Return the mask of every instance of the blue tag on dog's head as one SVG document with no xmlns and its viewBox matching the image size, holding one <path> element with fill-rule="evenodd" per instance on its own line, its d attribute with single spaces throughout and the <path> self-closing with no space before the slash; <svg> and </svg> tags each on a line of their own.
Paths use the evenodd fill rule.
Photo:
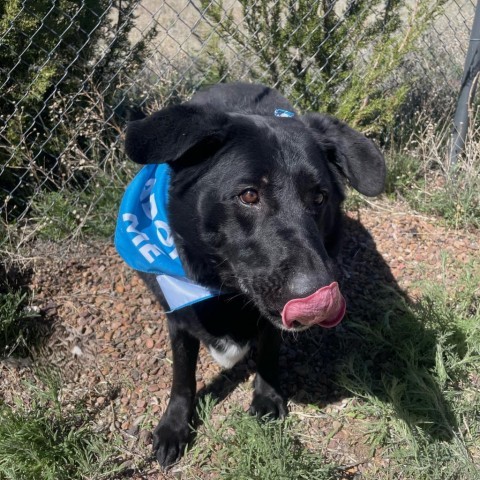
<svg viewBox="0 0 480 480">
<path fill-rule="evenodd" d="M 279 109 L 275 109 L 274 114 L 274 116 L 279 117 L 287 118 L 291 118 L 295 116 L 295 113 L 287 110 Z"/>
</svg>

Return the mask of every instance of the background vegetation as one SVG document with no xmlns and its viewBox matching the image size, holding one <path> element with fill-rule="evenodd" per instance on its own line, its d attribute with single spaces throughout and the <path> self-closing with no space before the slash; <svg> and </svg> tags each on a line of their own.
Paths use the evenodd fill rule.
<svg viewBox="0 0 480 480">
<path fill-rule="evenodd" d="M 249 59 L 248 75 L 253 79 L 258 79 L 283 91 L 302 109 L 327 112 L 340 117 L 356 128 L 389 138 L 399 110 L 407 101 L 413 86 L 420 79 L 415 76 L 398 78 L 398 73 L 416 47 L 416 40 L 428 27 L 444 2 L 419 1 L 409 4 L 402 1 L 358 1 L 345 3 L 336 0 L 325 2 L 291 2 L 287 0 L 258 2 L 240 1 L 244 22 L 240 30 L 232 12 L 224 17 L 224 2 L 214 3 L 207 0 L 201 2 L 205 12 L 218 26 L 219 32 L 234 40 Z M 219 63 L 223 57 L 222 50 L 218 48 Z"/>
<path fill-rule="evenodd" d="M 188 55 L 188 45 L 180 45 L 166 57 L 162 50 L 164 43 L 173 37 L 152 11 L 146 12 L 153 18 L 139 33 L 139 4 L 138 0 L 87 2 L 64 0 L 58 3 L 8 0 L 0 6 L 2 94 L 0 101 L 0 183 L 1 232 L 14 243 L 28 241 L 37 234 L 56 238 L 87 233 L 112 231 L 105 205 L 115 204 L 131 171 L 122 153 L 121 138 L 126 119 L 135 118 L 141 107 L 145 110 L 188 98 L 196 88 L 206 84 L 239 79 L 263 82 L 278 88 L 302 110 L 322 111 L 336 115 L 387 145 L 396 145 L 400 150 L 420 125 L 416 116 L 421 111 L 436 128 L 439 121 L 446 121 L 445 110 L 453 103 L 456 93 L 445 80 L 437 77 L 436 70 L 452 71 L 451 65 L 441 65 L 441 45 L 431 45 L 431 49 L 438 50 L 438 64 L 432 75 L 418 60 L 421 42 L 441 14 L 445 0 L 387 1 L 322 2 L 291 2 L 284 0 L 238 3 L 235 10 L 221 2 L 201 1 L 203 23 L 195 33 L 201 40 L 201 52 Z M 44 216 L 45 212 L 64 212 L 65 220 L 57 215 Z M 173 18 L 172 30 L 180 20 Z M 162 37 L 161 47 L 155 41 Z M 130 40 L 137 33 L 135 44 Z"/>
<path fill-rule="evenodd" d="M 2 91 L 0 98 L 0 163 L 3 167 L 0 171 L 2 218 L 7 225 L 23 218 L 30 220 L 29 228 L 34 229 L 33 224 L 44 211 L 65 211 L 65 204 L 74 206 L 69 197 L 75 197 L 75 208 L 65 212 L 70 218 L 63 229 L 71 234 L 84 225 L 88 210 L 85 204 L 96 200 L 107 183 L 112 188 L 111 178 L 117 176 L 121 159 L 115 147 L 122 129 L 119 119 L 124 122 L 128 91 L 120 89 L 127 79 L 138 71 L 146 54 L 146 46 L 155 32 L 154 26 L 145 32 L 143 38 L 133 46 L 129 43 L 129 35 L 134 25 L 134 9 L 138 2 L 131 0 L 116 2 L 108 0 L 83 2 L 67 0 L 57 2 L 8 0 L 0 4 L 0 55 Z M 45 222 L 64 218 L 52 216 L 48 221 L 42 215 L 41 220 Z M 45 225 L 41 222 L 38 231 Z"/>
</svg>

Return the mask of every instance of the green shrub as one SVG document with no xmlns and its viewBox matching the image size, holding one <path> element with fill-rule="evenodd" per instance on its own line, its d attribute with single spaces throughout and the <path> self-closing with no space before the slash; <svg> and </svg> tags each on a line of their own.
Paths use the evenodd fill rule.
<svg viewBox="0 0 480 480">
<path fill-rule="evenodd" d="M 402 0 L 358 0 L 345 3 L 335 0 L 326 2 L 318 1 L 263 0 L 256 2 L 241 0 L 242 20 L 238 25 L 238 14 L 225 11 L 224 2 L 213 2 L 202 0 L 202 6 L 206 16 L 216 24 L 221 37 L 225 37 L 245 59 L 249 78 L 262 81 L 279 88 L 302 109 L 327 112 L 338 116 L 357 128 L 375 135 L 390 136 L 399 108 L 405 101 L 415 78 L 407 76 L 397 79 L 398 72 L 416 46 L 417 38 L 430 24 L 443 0 L 421 0 L 413 5 Z"/>
<path fill-rule="evenodd" d="M 230 480 L 330 480 L 340 477 L 341 468 L 328 463 L 318 452 L 307 449 L 301 442 L 301 423 L 292 417 L 282 420 L 261 421 L 237 409 L 232 412 L 218 425 L 214 425 L 211 419 L 213 403 L 209 396 L 200 406 L 199 412 L 203 425 L 201 429 L 202 444 L 194 445 L 188 455 L 197 468 L 201 465 L 202 471 L 215 478 Z M 188 478 L 200 478 L 194 474 Z"/>
<path fill-rule="evenodd" d="M 480 307 L 478 287 L 480 265 L 473 255 L 471 263 L 465 264 L 455 262 L 444 255 L 442 265 L 435 278 L 426 278 L 416 285 L 422 291 L 415 302 L 381 283 L 375 286 L 375 295 L 356 299 L 349 311 L 348 328 L 337 337 L 332 337 L 335 348 L 342 352 L 337 365 L 338 383 L 354 395 L 355 399 L 344 414 L 364 422 L 365 441 L 371 445 L 372 453 L 387 460 L 374 478 L 400 478 L 420 480 L 473 480 L 478 478 L 478 449 L 480 434 L 478 409 L 480 394 L 477 384 L 480 349 Z"/>
<path fill-rule="evenodd" d="M 27 294 L 18 290 L 4 291 L 4 289 L 0 289 L 0 358 L 12 356 L 17 357 L 24 357 L 29 356 L 31 349 L 39 345 L 42 339 L 49 332 L 49 327 L 47 323 L 43 321 L 39 314 L 29 307 Z"/>
<path fill-rule="evenodd" d="M 94 423 L 94 416 L 81 403 L 65 405 L 59 400 L 61 396 L 61 385 L 58 376 L 53 373 L 50 366 L 48 375 L 38 370 L 37 376 L 41 377 L 44 382 L 25 386 L 29 393 L 28 404 L 18 399 L 15 406 L 5 404 L 0 401 L 0 480 L 69 480 L 90 478 L 94 479 L 113 478 L 122 468 L 119 461 L 119 438 L 111 434 L 109 439 L 106 432 Z"/>
<path fill-rule="evenodd" d="M 128 101 L 122 89 L 124 76 L 134 74 L 142 65 L 143 53 L 155 28 L 145 32 L 143 39 L 134 46 L 130 45 L 129 34 L 134 25 L 134 10 L 138 1 L 112 2 L 108 0 L 62 0 L 55 2 L 44 0 L 7 0 L 0 3 L 0 62 L 3 82 L 0 103 L 0 164 L 4 166 L 0 171 L 0 204 L 3 218 L 9 221 L 24 215 L 31 206 L 31 198 L 41 191 L 60 191 L 66 184 L 82 191 L 99 169 L 116 172 L 118 160 L 114 147 L 118 141 L 121 129 L 115 117 L 115 107 Z"/>
</svg>

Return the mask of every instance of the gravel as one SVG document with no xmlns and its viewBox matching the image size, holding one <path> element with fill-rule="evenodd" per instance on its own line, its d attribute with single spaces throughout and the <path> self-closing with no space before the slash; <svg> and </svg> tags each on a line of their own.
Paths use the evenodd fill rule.
<svg viewBox="0 0 480 480">
<path fill-rule="evenodd" d="M 35 252 L 30 259 L 34 267 L 28 286 L 33 293 L 34 303 L 54 325 L 54 333 L 44 342 L 37 361 L 60 367 L 64 382 L 64 400 L 83 398 L 90 408 L 100 410 L 99 423 L 123 435 L 126 441 L 125 461 L 134 466 L 151 451 L 151 430 L 167 406 L 171 378 L 171 356 L 165 315 L 133 271 L 126 266 L 109 243 L 79 243 L 68 248 L 43 243 L 35 245 Z M 442 279 L 441 267 L 447 254 L 448 262 L 467 262 L 480 255 L 479 232 L 454 231 L 441 226 L 436 219 L 415 214 L 402 205 L 379 201 L 370 206 L 348 214 L 346 242 L 342 252 L 345 293 L 349 302 L 375 291 L 375 283 L 379 280 L 400 286 L 413 298 L 419 295 L 417 283 L 425 278 Z M 332 381 L 326 337 L 341 334 L 341 326 L 338 332 L 315 332 L 288 339 L 281 352 L 282 384 L 290 399 L 292 414 L 307 418 L 308 403 L 312 402 L 324 409 L 325 417 L 321 422 L 305 421 L 305 428 L 321 436 L 336 431 L 327 447 L 332 458 L 350 465 L 368 458 L 368 450 L 348 426 L 331 419 L 333 411 L 344 408 L 353 398 L 341 398 Z M 236 404 L 247 410 L 251 396 L 251 384 L 255 363 L 252 358 L 229 372 L 223 372 L 202 347 L 197 370 L 197 388 L 203 392 L 210 391 L 226 399 L 215 407 L 214 415 L 223 416 Z M 0 364 L 4 387 L 3 396 L 6 402 L 13 403 L 15 396 L 29 400 L 20 382 L 34 374 L 28 361 L 11 359 Z M 159 473 L 156 463 L 141 464 L 142 473 L 133 474 L 132 478 L 171 478 Z M 370 232 L 371 236 L 359 225 L 359 221 Z"/>
</svg>

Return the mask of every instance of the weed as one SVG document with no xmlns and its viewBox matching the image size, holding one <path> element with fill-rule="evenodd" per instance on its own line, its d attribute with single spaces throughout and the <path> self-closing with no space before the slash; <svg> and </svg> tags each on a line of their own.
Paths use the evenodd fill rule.
<svg viewBox="0 0 480 480">
<path fill-rule="evenodd" d="M 107 238 L 113 235 L 118 207 L 124 191 L 126 181 L 122 178 L 111 179 L 99 173 L 95 181 L 90 183 L 87 187 L 80 192 L 73 190 L 65 189 L 61 192 L 55 191 L 46 191 L 39 193 L 37 200 L 32 207 L 32 215 L 30 220 L 34 225 L 32 232 L 40 238 L 57 241 L 72 238 L 82 234 L 92 238 Z"/>
<path fill-rule="evenodd" d="M 122 469 L 117 460 L 119 440 L 115 437 L 107 439 L 105 432 L 94 426 L 92 417 L 80 403 L 71 408 L 66 408 L 60 401 L 61 384 L 58 375 L 42 374 L 43 384 L 26 385 L 30 392 L 31 401 L 28 407 L 19 402 L 14 406 L 0 404 L 0 479 L 4 480 L 69 480 L 89 478 L 101 479 L 109 477 Z"/>
<path fill-rule="evenodd" d="M 27 295 L 19 291 L 10 291 L 12 292 L 0 293 L 0 357 L 16 356 L 17 357 L 24 357 L 28 355 L 32 347 L 37 345 L 47 326 L 41 319 L 38 313 L 29 307 Z"/>
<path fill-rule="evenodd" d="M 472 127 L 469 131 L 465 149 L 457 164 L 452 168 L 449 157 L 450 135 L 449 123 L 436 125 L 429 123 L 416 129 L 420 133 L 412 135 L 406 147 L 393 149 L 389 152 L 387 165 L 388 169 L 386 191 L 392 198 L 404 198 L 415 210 L 442 218 L 448 226 L 458 229 L 471 227 L 480 229 L 480 151 L 478 114 L 473 114 Z M 420 125 L 426 119 L 421 116 L 417 120 Z"/>
<path fill-rule="evenodd" d="M 472 178 L 469 174 L 461 173 L 456 179 L 445 183 L 443 187 L 436 188 L 432 187 L 431 183 L 424 184 L 423 188 L 413 191 L 407 198 L 412 206 L 418 211 L 423 212 L 443 218 L 447 225 L 456 229 L 469 227 L 480 228 L 480 177 L 476 176 Z"/>
<path fill-rule="evenodd" d="M 199 414 L 202 424 L 201 431 L 202 441 L 195 445 L 189 453 L 192 463 L 201 468 L 202 472 L 212 474 L 217 478 L 236 480 L 308 480 L 326 480 L 336 478 L 337 469 L 334 465 L 326 463 L 322 455 L 305 448 L 299 440 L 300 427 L 297 421 L 292 416 L 285 420 L 261 421 L 237 409 L 229 414 L 219 425 L 214 425 L 210 418 L 214 403 L 208 398 L 200 405 Z"/>
<path fill-rule="evenodd" d="M 363 401 L 352 407 L 357 418 L 369 418 L 365 423 L 365 436 L 374 449 L 381 448 L 383 458 L 388 458 L 389 470 L 384 478 L 429 479 L 450 479 L 467 480 L 479 478 L 480 472 L 478 467 L 480 436 L 479 412 L 480 394 L 478 383 L 480 356 L 480 309 L 478 280 L 480 276 L 480 265 L 476 263 L 458 268 L 453 282 L 451 270 L 445 267 L 443 279 L 439 284 L 427 281 L 422 284 L 424 295 L 416 304 L 409 304 L 399 296 L 393 302 L 380 292 L 368 311 L 359 316 L 352 315 L 349 332 L 341 339 L 347 345 L 361 344 L 363 348 L 351 351 L 339 365 L 339 383 Z"/>
<path fill-rule="evenodd" d="M 390 196 L 395 196 L 400 195 L 405 197 L 414 186 L 419 184 L 420 180 L 422 179 L 421 170 L 418 160 L 408 154 L 400 153 L 391 153 L 386 156 L 387 168 L 387 175 L 386 180 L 385 193 Z"/>
</svg>

